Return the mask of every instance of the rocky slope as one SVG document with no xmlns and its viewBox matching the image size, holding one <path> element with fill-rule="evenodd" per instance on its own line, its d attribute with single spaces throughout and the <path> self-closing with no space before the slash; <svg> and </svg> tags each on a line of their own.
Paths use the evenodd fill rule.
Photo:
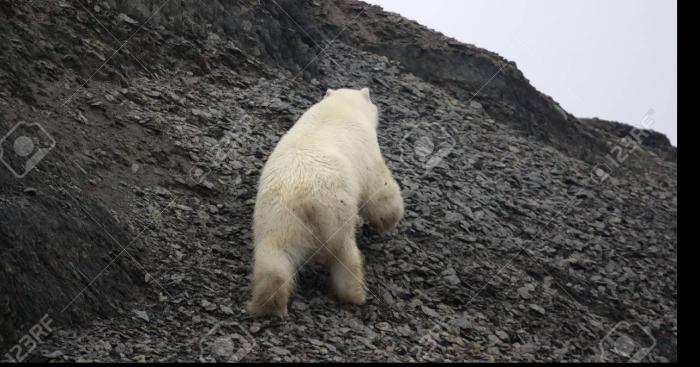
<svg viewBox="0 0 700 367">
<path fill-rule="evenodd" d="M 600 120 L 576 119 L 533 88 L 514 64 L 493 53 L 449 39 L 415 23 L 358 1 L 112 1 L 1 1 L 0 38 L 6 46 L 0 55 L 0 125 L 3 135 L 20 122 L 40 124 L 56 145 L 23 179 L 0 169 L 0 344 L 5 354 L 46 313 L 56 322 L 51 336 L 30 353 L 32 359 L 64 361 L 365 361 L 514 361 L 677 360 L 677 171 L 675 150 L 659 137 L 629 146 L 628 130 Z M 273 145 L 303 111 L 329 88 L 369 86 L 381 112 L 380 145 L 404 192 L 407 212 L 398 230 L 382 238 L 363 228 L 358 239 L 366 260 L 369 302 L 363 307 L 341 306 L 328 297 L 328 275 L 311 265 L 302 271 L 288 320 L 252 319 L 245 313 L 251 258 L 251 221 L 257 175 Z M 2 157 L 18 168 L 24 157 L 12 155 L 17 145 L 5 138 Z"/>
</svg>

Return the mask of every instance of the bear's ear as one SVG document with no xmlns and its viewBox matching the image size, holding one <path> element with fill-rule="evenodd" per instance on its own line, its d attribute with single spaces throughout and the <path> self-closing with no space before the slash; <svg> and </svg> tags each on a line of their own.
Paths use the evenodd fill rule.
<svg viewBox="0 0 700 367">
<path fill-rule="evenodd" d="M 331 95 L 334 90 L 329 88 L 328 88 L 326 92 L 325 97 L 327 97 Z"/>
<path fill-rule="evenodd" d="M 368 101 L 370 99 L 369 88 L 365 87 L 360 90 L 363 94 Z"/>
</svg>

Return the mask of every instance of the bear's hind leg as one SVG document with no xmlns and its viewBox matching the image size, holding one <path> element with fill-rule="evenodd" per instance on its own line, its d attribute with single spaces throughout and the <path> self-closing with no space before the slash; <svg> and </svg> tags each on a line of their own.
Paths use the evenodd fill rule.
<svg viewBox="0 0 700 367">
<path fill-rule="evenodd" d="M 333 255 L 330 260 L 330 265 L 331 279 L 334 291 L 341 302 L 351 303 L 360 305 L 365 303 L 366 299 L 366 295 L 364 287 L 364 277 L 362 260 L 362 256 L 356 244 L 354 238 L 349 238 L 344 241 L 342 245 L 333 249 Z"/>
<path fill-rule="evenodd" d="M 269 248 L 263 246 L 256 248 L 253 278 L 253 295 L 252 299 L 248 305 L 248 311 L 255 316 L 274 315 L 284 319 L 287 315 L 287 304 L 294 287 L 296 267 L 291 257 L 284 251 L 277 248 Z"/>
</svg>

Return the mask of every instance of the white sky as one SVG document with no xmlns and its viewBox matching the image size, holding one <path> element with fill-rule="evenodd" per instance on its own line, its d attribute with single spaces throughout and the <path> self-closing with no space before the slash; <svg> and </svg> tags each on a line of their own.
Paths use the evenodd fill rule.
<svg viewBox="0 0 700 367">
<path fill-rule="evenodd" d="M 515 61 L 518 67 L 537 89 L 555 99 L 569 112 L 579 117 L 597 117 L 639 126 L 648 110 L 653 109 L 651 128 L 667 135 L 673 144 L 677 144 L 677 3 L 672 0 L 371 0 L 363 0 L 418 22 L 465 43 L 470 43 L 497 53 L 509 60 Z"/>
</svg>

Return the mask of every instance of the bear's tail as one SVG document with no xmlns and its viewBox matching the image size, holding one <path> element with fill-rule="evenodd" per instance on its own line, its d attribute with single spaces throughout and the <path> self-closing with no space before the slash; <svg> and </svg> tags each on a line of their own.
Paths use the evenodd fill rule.
<svg viewBox="0 0 700 367">
<path fill-rule="evenodd" d="M 286 251 L 282 250 L 278 244 L 268 241 L 262 241 L 256 245 L 253 276 L 253 292 L 252 299 L 248 304 L 248 311 L 255 316 L 273 315 L 283 318 L 287 316 L 287 304 L 295 282 L 295 267 L 292 259 Z"/>
</svg>

